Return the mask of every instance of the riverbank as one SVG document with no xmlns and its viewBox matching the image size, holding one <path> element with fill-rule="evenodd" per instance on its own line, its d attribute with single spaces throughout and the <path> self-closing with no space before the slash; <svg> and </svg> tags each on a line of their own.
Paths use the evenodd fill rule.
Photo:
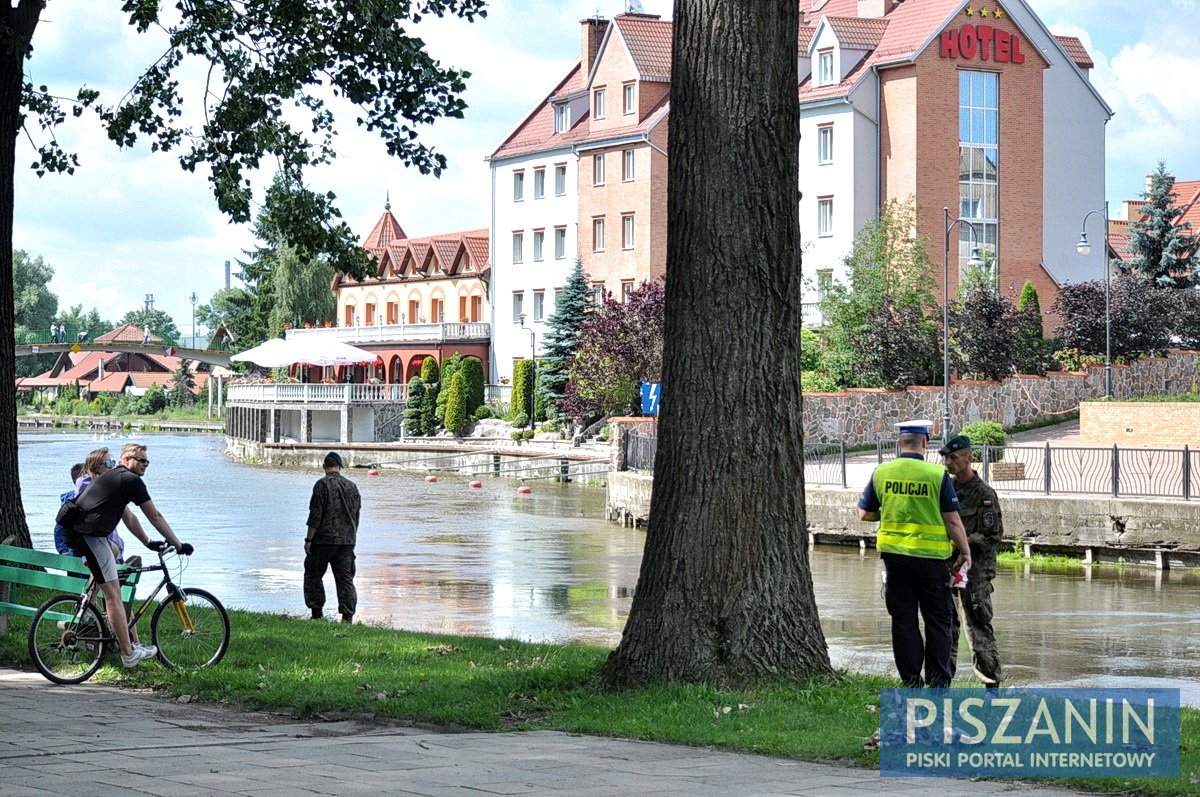
<svg viewBox="0 0 1200 797">
<path fill-rule="evenodd" d="M 154 416 L 124 417 L 80 416 L 65 416 L 41 414 L 17 415 L 17 431 L 55 430 L 120 432 L 125 431 L 146 432 L 199 433 L 221 433 L 224 429 L 224 422 L 220 420 L 197 420 L 165 418 Z"/>
<path fill-rule="evenodd" d="M 555 730 L 766 754 L 807 761 L 834 761 L 866 770 L 878 767 L 878 752 L 865 750 L 862 742 L 878 728 L 878 689 L 899 685 L 894 679 L 844 674 L 841 682 L 775 683 L 734 691 L 694 685 L 669 685 L 625 691 L 608 691 L 593 680 L 608 651 L 604 648 L 573 645 L 545 645 L 487 638 L 413 633 L 374 626 L 340 624 L 237 611 L 233 615 L 234 641 L 224 661 L 215 668 L 195 674 L 174 674 L 153 663 L 129 672 L 109 664 L 94 680 L 129 689 L 148 689 L 179 701 L 229 704 L 246 709 L 284 710 L 299 718 L 406 723 L 448 730 Z M 1195 779 L 1200 770 L 1200 711 L 1184 709 L 1181 778 L 1139 781 L 1105 779 L 1063 781 L 1072 788 L 1149 795 L 1200 794 Z M 0 640 L 0 662 L 28 670 L 24 641 L 25 620 L 13 618 L 11 634 Z"/>
</svg>

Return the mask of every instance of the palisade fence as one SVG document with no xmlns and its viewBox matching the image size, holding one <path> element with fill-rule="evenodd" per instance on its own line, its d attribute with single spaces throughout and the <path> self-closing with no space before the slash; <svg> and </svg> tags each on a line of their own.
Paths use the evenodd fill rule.
<svg viewBox="0 0 1200 797">
<path fill-rule="evenodd" d="M 1086 494 L 1119 497 L 1153 497 L 1189 500 L 1200 497 L 1200 452 L 1186 446 L 1181 449 L 1162 449 L 1107 447 L 1058 447 L 1047 444 L 1042 446 L 984 446 L 975 448 L 981 459 L 974 467 L 997 490 L 1061 495 Z M 895 440 L 878 440 L 874 449 L 851 451 L 843 444 L 805 445 L 805 484 L 862 487 L 873 466 L 896 456 Z M 626 441 L 626 462 L 629 469 L 653 469 L 656 436 L 631 432 Z M 942 443 L 934 438 L 929 445 L 930 451 L 936 451 Z"/>
</svg>

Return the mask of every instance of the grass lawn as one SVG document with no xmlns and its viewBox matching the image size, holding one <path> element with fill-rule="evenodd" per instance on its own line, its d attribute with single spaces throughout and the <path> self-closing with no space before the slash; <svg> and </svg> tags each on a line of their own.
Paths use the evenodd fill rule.
<svg viewBox="0 0 1200 797">
<path fill-rule="evenodd" d="M 899 685 L 896 680 L 843 673 L 839 682 L 771 683 L 735 690 L 689 685 L 672 685 L 614 692 L 596 684 L 593 677 L 609 651 L 595 647 L 537 644 L 484 638 L 412 633 L 367 625 L 346 625 L 234 610 L 231 614 L 234 635 L 229 653 L 216 668 L 180 676 L 153 662 L 131 672 L 109 663 L 93 679 L 118 686 L 152 688 L 167 696 L 189 695 L 202 700 L 259 708 L 289 709 L 301 717 L 336 718 L 361 715 L 443 727 L 499 731 L 546 729 L 705 746 L 878 768 L 878 752 L 864 752 L 862 741 L 878 728 L 878 690 Z M 1183 721 L 1183 777 L 1170 780 L 1070 780 L 1071 787 L 1128 794 L 1199 794 L 1200 757 L 1195 743 L 1200 734 L 1200 712 L 1185 709 Z M 13 617 L 9 636 L 0 639 L 0 663 L 24 669 L 31 668 L 25 648 L 26 619 Z M 25 593 L 23 602 L 37 599 Z"/>
</svg>

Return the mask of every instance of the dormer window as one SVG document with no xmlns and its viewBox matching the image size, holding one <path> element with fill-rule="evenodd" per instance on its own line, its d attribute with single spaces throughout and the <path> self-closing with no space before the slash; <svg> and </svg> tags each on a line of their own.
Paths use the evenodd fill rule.
<svg viewBox="0 0 1200 797">
<path fill-rule="evenodd" d="M 564 102 L 555 106 L 555 133 L 565 133 L 571 128 L 571 114 L 569 104 Z"/>
<path fill-rule="evenodd" d="M 831 48 L 818 51 L 818 57 L 817 84 L 823 86 L 835 83 L 834 74 L 833 49 Z"/>
</svg>

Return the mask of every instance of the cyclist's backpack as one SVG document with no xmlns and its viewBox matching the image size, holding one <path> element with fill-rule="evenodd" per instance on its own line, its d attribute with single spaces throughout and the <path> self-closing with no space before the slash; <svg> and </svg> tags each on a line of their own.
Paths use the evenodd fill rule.
<svg viewBox="0 0 1200 797">
<path fill-rule="evenodd" d="M 69 498 L 63 502 L 56 516 L 56 522 L 68 531 L 72 531 L 84 521 L 85 513 L 77 504 L 75 498 Z"/>
</svg>

